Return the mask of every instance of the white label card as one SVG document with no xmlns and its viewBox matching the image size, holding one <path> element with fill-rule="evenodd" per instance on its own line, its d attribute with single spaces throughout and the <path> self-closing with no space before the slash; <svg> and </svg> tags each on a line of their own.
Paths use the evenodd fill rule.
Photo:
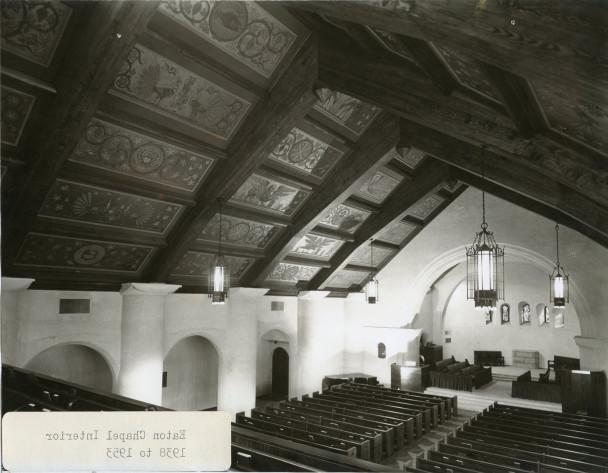
<svg viewBox="0 0 608 473">
<path fill-rule="evenodd" d="M 81 471 L 85 470 L 122 471 L 226 471 L 231 465 L 231 416 L 224 412 L 156 412 L 140 411 L 134 412 L 9 412 L 2 418 L 2 454 L 3 466 L 11 472 L 44 471 Z"/>
</svg>

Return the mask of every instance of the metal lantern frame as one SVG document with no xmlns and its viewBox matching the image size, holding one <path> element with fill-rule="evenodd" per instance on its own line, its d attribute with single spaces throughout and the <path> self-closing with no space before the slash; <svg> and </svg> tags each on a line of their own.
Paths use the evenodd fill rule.
<svg viewBox="0 0 608 473">
<path fill-rule="evenodd" d="M 212 300 L 211 304 L 224 304 L 229 297 L 230 281 L 230 270 L 226 262 L 226 259 L 222 253 L 222 234 L 223 230 L 222 211 L 222 201 L 218 199 L 219 207 L 219 220 L 218 243 L 218 252 L 212 259 L 212 263 L 209 269 L 208 278 L 208 297 Z"/>
<path fill-rule="evenodd" d="M 556 236 L 556 264 L 550 276 L 550 300 L 554 307 L 559 308 L 564 308 L 569 301 L 569 277 L 562 265 L 561 267 L 559 256 L 559 227 L 557 223 L 555 226 Z M 561 279 L 561 294 L 556 294 L 556 287 L 559 279 Z"/>
<path fill-rule="evenodd" d="M 367 283 L 365 287 L 366 299 L 369 304 L 376 304 L 379 300 L 379 281 L 375 276 L 375 268 L 373 262 L 373 240 L 370 240 L 370 265 L 374 270 L 371 278 Z"/>
</svg>

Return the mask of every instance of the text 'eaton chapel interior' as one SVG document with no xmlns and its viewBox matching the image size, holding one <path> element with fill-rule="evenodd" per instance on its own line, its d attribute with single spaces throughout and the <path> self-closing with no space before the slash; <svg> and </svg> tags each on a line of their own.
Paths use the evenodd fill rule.
<svg viewBox="0 0 608 473">
<path fill-rule="evenodd" d="M 598 0 L 410 0 L 243 2 L 203 0 L 117 1 L 6 0 L 1 3 L 2 278 L 1 283 L 2 411 L 227 411 L 232 419 L 232 471 L 400 471 L 454 473 L 483 472 L 608 472 L 608 3 Z"/>
</svg>

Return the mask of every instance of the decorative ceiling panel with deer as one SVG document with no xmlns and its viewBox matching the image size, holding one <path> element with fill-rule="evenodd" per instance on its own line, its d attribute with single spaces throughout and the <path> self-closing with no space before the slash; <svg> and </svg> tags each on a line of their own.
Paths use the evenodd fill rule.
<svg viewBox="0 0 608 473">
<path fill-rule="evenodd" d="M 314 277 L 314 275 L 321 269 L 318 267 L 285 263 L 279 263 L 270 273 L 267 278 L 268 281 L 274 281 L 290 283 L 296 283 L 299 281 L 308 281 Z"/>
<path fill-rule="evenodd" d="M 340 270 L 335 273 L 328 281 L 324 286 L 326 288 L 334 288 L 347 289 L 353 286 L 359 286 L 371 274 L 368 272 L 357 271 L 347 270 Z"/>
<path fill-rule="evenodd" d="M 29 61 L 46 67 L 50 64 L 73 10 L 64 2 L 54 0 L 46 1 L 22 0 L 2 1 L 0 12 L 1 16 L 1 48 Z"/>
<path fill-rule="evenodd" d="M 390 225 L 381 231 L 376 237 L 376 239 L 399 245 L 413 232 L 420 227 L 408 222 L 400 221 Z"/>
<path fill-rule="evenodd" d="M 295 212 L 308 196 L 310 192 L 276 180 L 257 174 L 252 174 L 231 199 L 231 201 L 252 207 L 289 216 Z"/>
<path fill-rule="evenodd" d="M 343 241 L 327 237 L 313 234 L 307 234 L 295 245 L 291 252 L 292 254 L 300 256 L 309 256 L 327 260 L 331 258 L 344 242 Z"/>
<path fill-rule="evenodd" d="M 226 215 L 222 215 L 222 241 L 227 244 L 232 245 L 259 248 L 265 248 L 272 239 L 278 233 L 279 228 L 273 225 L 256 222 L 245 219 Z M 207 241 L 217 243 L 219 236 L 219 214 L 216 214 L 204 229 L 199 240 Z"/>
<path fill-rule="evenodd" d="M 227 142 L 246 115 L 252 104 L 231 92 L 141 45 L 137 45 L 130 51 L 109 92 L 162 114 L 195 127 Z"/>
<path fill-rule="evenodd" d="M 287 165 L 293 169 L 307 173 L 319 178 L 323 178 L 343 154 L 343 152 L 298 128 L 294 128 L 288 134 L 277 146 L 269 157 L 274 160 Z"/>
<path fill-rule="evenodd" d="M 350 233 L 354 233 L 365 220 L 369 217 L 370 213 L 366 211 L 342 204 L 340 204 L 328 211 L 321 220 L 320 224 L 343 231 Z"/>
<path fill-rule="evenodd" d="M 46 268 L 73 269 L 92 271 L 112 271 L 136 273 L 140 271 L 153 251 L 152 247 L 102 241 L 64 237 L 59 237 L 45 234 L 29 233 L 23 243 L 16 259 L 16 265 Z"/>
<path fill-rule="evenodd" d="M 422 220 L 426 219 L 435 209 L 445 201 L 445 199 L 437 195 L 431 195 L 420 200 L 408 209 L 407 214 L 418 218 Z"/>
<path fill-rule="evenodd" d="M 187 251 L 181 260 L 172 272 L 170 276 L 178 276 L 201 279 L 203 284 L 207 285 L 207 279 L 211 266 L 215 260 L 215 254 L 192 251 Z M 226 264 L 230 271 L 230 275 L 232 279 L 239 279 L 254 261 L 252 258 L 239 257 L 227 255 L 225 259 Z"/>
<path fill-rule="evenodd" d="M 72 155 L 70 160 L 96 167 L 107 169 L 120 174 L 190 191 L 194 191 L 202 181 L 213 163 L 213 159 L 159 141 L 95 118 L 88 125 L 84 135 L 79 142 Z"/>
<path fill-rule="evenodd" d="M 377 204 L 381 204 L 399 184 L 402 179 L 402 177 L 386 169 L 378 170 L 378 171 L 369 177 L 355 194 L 357 196 L 373 202 Z"/>
<path fill-rule="evenodd" d="M 374 245 L 373 252 L 373 261 L 372 263 L 371 245 L 368 243 L 359 247 L 351 256 L 348 261 L 349 264 L 373 267 L 381 266 L 385 261 L 395 255 L 396 251 L 387 248 Z"/>
<path fill-rule="evenodd" d="M 264 77 L 269 78 L 286 55 L 296 40 L 296 34 L 255 2 L 241 1 L 203 1 L 170 0 L 161 2 L 159 10 L 172 18 L 221 50 Z"/>
<path fill-rule="evenodd" d="M 16 146 L 18 144 L 31 111 L 35 102 L 35 97 L 20 91 L 2 85 L 1 90 L 1 142 Z"/>
<path fill-rule="evenodd" d="M 181 205 L 161 201 L 62 180 L 57 180 L 48 193 L 39 212 L 39 216 L 124 228 L 160 233 L 165 233 L 183 209 Z"/>
</svg>

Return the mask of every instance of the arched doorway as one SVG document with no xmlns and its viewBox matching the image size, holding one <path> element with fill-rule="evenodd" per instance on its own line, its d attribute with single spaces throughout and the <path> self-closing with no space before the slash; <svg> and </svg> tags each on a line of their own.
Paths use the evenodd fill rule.
<svg viewBox="0 0 608 473">
<path fill-rule="evenodd" d="M 163 381 L 162 406 L 178 410 L 205 410 L 217 407 L 219 358 L 216 348 L 208 339 L 198 335 L 184 338 L 175 344 L 167 354 L 163 363 Z"/>
<path fill-rule="evenodd" d="M 289 382 L 289 355 L 283 348 L 279 347 L 274 350 L 272 360 L 272 392 L 273 398 L 278 397 L 286 398 L 288 396 Z"/>
<path fill-rule="evenodd" d="M 112 372 L 104 357 L 92 348 L 78 344 L 63 344 L 48 348 L 32 358 L 25 367 L 32 371 L 106 392 L 112 392 L 113 381 Z"/>
</svg>

